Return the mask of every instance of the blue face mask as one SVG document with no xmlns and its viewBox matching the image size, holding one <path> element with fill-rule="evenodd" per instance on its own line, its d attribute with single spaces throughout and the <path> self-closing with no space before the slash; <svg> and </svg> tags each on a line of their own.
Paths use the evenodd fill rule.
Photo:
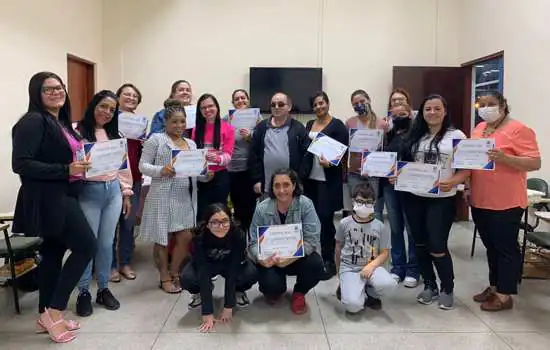
<svg viewBox="0 0 550 350">
<path fill-rule="evenodd" d="M 370 105 L 366 103 L 359 103 L 354 105 L 353 104 L 354 111 L 359 115 L 365 115 L 369 113 L 370 109 Z"/>
</svg>

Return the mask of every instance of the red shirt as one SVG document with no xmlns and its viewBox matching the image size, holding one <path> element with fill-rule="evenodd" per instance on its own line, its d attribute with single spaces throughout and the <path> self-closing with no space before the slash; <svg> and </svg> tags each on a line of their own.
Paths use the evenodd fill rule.
<svg viewBox="0 0 550 350">
<path fill-rule="evenodd" d="M 128 153 L 129 163 L 132 175 L 133 183 L 141 183 L 142 175 L 139 170 L 139 162 L 141 157 L 142 151 L 142 142 L 138 140 L 128 139 L 127 141 L 128 149 Z"/>
</svg>

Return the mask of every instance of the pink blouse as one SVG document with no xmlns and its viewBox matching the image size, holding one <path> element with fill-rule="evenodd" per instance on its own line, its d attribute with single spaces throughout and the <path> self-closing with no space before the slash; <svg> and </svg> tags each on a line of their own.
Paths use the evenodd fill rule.
<svg viewBox="0 0 550 350">
<path fill-rule="evenodd" d="M 218 162 L 212 163 L 209 164 L 209 171 L 215 172 L 225 170 L 227 165 L 231 160 L 235 142 L 234 128 L 228 123 L 224 121 L 221 121 L 220 144 L 220 150 L 216 150 L 213 148 L 214 130 L 214 124 L 206 124 L 204 138 L 204 148 L 208 149 L 210 153 L 215 153 L 218 157 Z M 192 139 L 195 140 L 195 133 L 196 129 L 193 129 L 192 134 Z"/>
<path fill-rule="evenodd" d="M 71 150 L 73 154 L 73 162 L 78 160 L 77 155 L 78 151 L 82 149 L 82 146 L 80 142 L 76 139 L 68 132 L 63 128 L 62 128 L 64 135 L 66 138 L 70 146 Z M 70 175 L 69 180 L 71 182 L 77 181 L 83 179 L 83 174 L 73 174 L 75 175 Z"/>
</svg>

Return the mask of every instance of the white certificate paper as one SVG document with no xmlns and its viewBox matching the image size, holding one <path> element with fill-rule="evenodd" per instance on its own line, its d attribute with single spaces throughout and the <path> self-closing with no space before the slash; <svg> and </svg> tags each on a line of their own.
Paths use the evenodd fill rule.
<svg viewBox="0 0 550 350">
<path fill-rule="evenodd" d="M 397 162 L 397 152 L 363 152 L 362 162 L 361 167 L 361 176 L 377 177 L 381 177 L 385 178 L 390 177 L 395 175 Z"/>
<path fill-rule="evenodd" d="M 231 125 L 235 128 L 235 131 L 238 135 L 239 129 L 254 129 L 260 118 L 260 108 L 248 108 L 246 109 L 235 109 L 229 110 L 229 116 L 228 118 Z"/>
<path fill-rule="evenodd" d="M 275 255 L 279 256 L 281 258 L 289 258 L 304 257 L 304 249 L 302 228 L 302 224 L 289 224 L 285 225 L 260 226 L 257 231 L 258 237 L 259 258 L 265 259 Z"/>
<path fill-rule="evenodd" d="M 191 129 L 195 128 L 196 124 L 196 110 L 197 106 L 195 105 L 191 105 L 189 106 L 185 106 L 186 120 L 186 129 Z"/>
<path fill-rule="evenodd" d="M 147 117 L 143 116 L 136 115 L 132 113 L 123 112 L 118 115 L 118 125 L 119 131 L 126 139 L 143 140 L 146 138 L 147 129 L 149 121 Z"/>
<path fill-rule="evenodd" d="M 348 147 L 345 145 L 333 139 L 322 133 L 318 133 L 316 137 L 312 141 L 307 151 L 319 157 L 319 158 L 323 157 L 329 161 L 333 165 L 337 166 L 340 162 L 346 151 Z"/>
<path fill-rule="evenodd" d="M 360 174 L 361 170 L 361 165 L 363 152 L 372 152 L 377 151 L 382 148 L 384 131 L 380 129 L 359 129 L 353 128 L 349 130 L 349 145 L 348 168 L 349 172 L 353 173 Z"/>
<path fill-rule="evenodd" d="M 206 155 L 207 151 L 206 149 L 188 150 L 182 150 L 172 149 L 172 165 L 176 173 L 176 177 L 196 177 L 206 175 L 208 170 L 207 166 Z"/>
<path fill-rule="evenodd" d="M 439 193 L 439 187 L 437 186 L 440 176 L 440 167 L 437 165 L 414 162 L 407 162 L 397 161 L 397 179 L 395 185 L 395 190 L 400 191 L 418 193 L 424 193 L 438 195 Z"/>
<path fill-rule="evenodd" d="M 83 144 L 84 158 L 87 161 L 91 163 L 91 167 L 86 171 L 86 178 L 108 174 L 120 170 L 128 169 L 127 140 L 124 138 L 101 142 L 89 143 Z"/>
<path fill-rule="evenodd" d="M 488 151 L 495 148 L 495 139 L 453 139 L 453 155 L 452 168 L 457 169 L 462 169 L 485 170 L 491 171 L 495 170 L 495 162 L 489 159 L 488 155 Z"/>
</svg>

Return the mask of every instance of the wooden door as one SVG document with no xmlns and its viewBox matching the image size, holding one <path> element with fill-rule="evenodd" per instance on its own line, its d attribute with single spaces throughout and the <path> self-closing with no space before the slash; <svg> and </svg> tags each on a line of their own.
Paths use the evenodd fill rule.
<svg viewBox="0 0 550 350">
<path fill-rule="evenodd" d="M 67 83 L 68 93 L 70 98 L 72 113 L 71 117 L 73 122 L 79 121 L 83 118 L 86 107 L 94 95 L 95 88 L 94 65 L 91 63 L 68 54 L 67 59 L 68 78 Z"/>
<path fill-rule="evenodd" d="M 395 66 L 393 69 L 393 88 L 400 87 L 406 89 L 410 94 L 414 111 L 418 109 L 424 98 L 430 94 L 438 94 L 442 96 L 447 100 L 449 113 L 454 127 L 461 130 L 468 136 L 470 135 L 471 125 L 471 80 L 472 72 L 470 67 L 425 67 Z M 464 221 L 469 221 L 469 208 L 462 199 L 461 196 L 457 196 L 457 220 Z"/>
</svg>

